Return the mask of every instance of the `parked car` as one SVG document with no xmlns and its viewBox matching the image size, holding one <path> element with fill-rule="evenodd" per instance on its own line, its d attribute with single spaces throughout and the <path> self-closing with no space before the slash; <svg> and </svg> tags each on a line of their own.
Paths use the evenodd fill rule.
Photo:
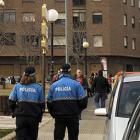
<svg viewBox="0 0 140 140">
<path fill-rule="evenodd" d="M 106 116 L 107 116 L 106 122 L 106 126 L 105 131 L 104 140 L 122 140 L 123 135 L 133 109 L 137 99 L 139 97 L 140 93 L 140 73 L 132 74 L 127 74 L 126 76 L 124 72 L 123 76 L 120 76 L 117 81 L 113 90 L 111 94 L 108 110 L 108 112 L 106 108 L 95 109 L 95 115 Z"/>
<path fill-rule="evenodd" d="M 11 77 L 13 76 L 7 76 L 5 77 L 4 77 L 6 81 L 5 80 L 6 85 L 7 83 L 11 84 Z M 14 76 L 16 83 L 18 83 L 20 78 L 20 76 Z"/>
<path fill-rule="evenodd" d="M 140 95 L 136 103 L 131 116 L 128 123 L 124 133 L 123 138 L 122 140 L 140 140 Z"/>
</svg>

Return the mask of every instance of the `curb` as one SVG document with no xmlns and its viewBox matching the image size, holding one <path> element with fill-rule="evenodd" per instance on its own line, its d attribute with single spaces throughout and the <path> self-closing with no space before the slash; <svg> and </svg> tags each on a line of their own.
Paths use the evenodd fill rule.
<svg viewBox="0 0 140 140">
<path fill-rule="evenodd" d="M 13 132 L 9 134 L 4 137 L 3 136 L 0 140 L 14 140 L 16 136 L 15 130 L 14 132 Z"/>
</svg>

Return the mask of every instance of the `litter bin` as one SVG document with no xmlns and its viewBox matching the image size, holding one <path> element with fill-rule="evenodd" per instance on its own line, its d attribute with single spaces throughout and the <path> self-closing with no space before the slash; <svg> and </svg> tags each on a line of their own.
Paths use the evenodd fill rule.
<svg viewBox="0 0 140 140">
<path fill-rule="evenodd" d="M 0 111 L 2 111 L 4 115 L 9 115 L 9 108 L 7 102 L 7 101 L 9 97 L 10 96 L 0 96 Z"/>
</svg>

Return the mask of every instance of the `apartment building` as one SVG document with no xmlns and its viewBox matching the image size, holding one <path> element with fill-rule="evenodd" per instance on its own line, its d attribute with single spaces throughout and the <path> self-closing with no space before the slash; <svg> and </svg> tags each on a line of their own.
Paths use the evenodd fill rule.
<svg viewBox="0 0 140 140">
<path fill-rule="evenodd" d="M 112 0 L 114 1 L 106 0 L 74 0 L 72 1 L 68 0 L 68 31 L 69 61 L 71 65 L 72 69 L 71 75 L 75 74 L 77 67 L 77 61 L 80 66 L 82 70 L 84 75 L 84 49 L 82 45 L 85 40 L 89 43 L 89 47 L 87 49 L 87 71 L 88 75 L 93 72 L 97 72 L 101 67 L 101 58 L 104 57 L 107 59 L 107 72 L 115 75 L 119 71 L 140 71 L 140 0 Z M 54 72 L 56 73 L 58 68 L 65 62 L 65 47 L 66 43 L 65 36 L 65 21 L 66 17 L 65 10 L 65 0 L 14 0 L 12 1 L 8 0 L 4 0 L 6 6 L 0 7 L 0 75 L 8 76 L 13 75 L 17 76 L 22 75 L 25 68 L 29 65 L 33 65 L 37 69 L 38 75 L 37 79 L 40 80 L 41 79 L 42 59 L 42 51 L 40 43 L 41 41 L 41 25 L 42 21 L 41 14 L 41 9 L 43 4 L 47 4 L 47 9 L 53 9 L 57 10 L 59 14 L 58 19 L 54 22 L 53 26 L 54 32 L 53 31 L 54 66 Z M 49 34 L 46 53 L 46 76 L 50 74 L 51 60 L 50 62 L 51 50 L 50 48 L 51 44 L 51 24 L 49 21 L 47 24 Z"/>
</svg>

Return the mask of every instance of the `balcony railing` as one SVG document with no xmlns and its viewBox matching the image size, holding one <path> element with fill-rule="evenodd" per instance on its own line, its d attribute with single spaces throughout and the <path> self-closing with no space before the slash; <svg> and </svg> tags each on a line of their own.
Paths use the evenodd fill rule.
<svg viewBox="0 0 140 140">
<path fill-rule="evenodd" d="M 86 22 L 84 21 L 82 22 L 74 22 L 73 25 L 74 30 L 75 29 L 79 29 L 83 30 L 86 29 Z"/>
<path fill-rule="evenodd" d="M 73 6 L 76 7 L 81 6 L 85 6 L 86 4 L 86 0 L 73 0 Z"/>
</svg>

